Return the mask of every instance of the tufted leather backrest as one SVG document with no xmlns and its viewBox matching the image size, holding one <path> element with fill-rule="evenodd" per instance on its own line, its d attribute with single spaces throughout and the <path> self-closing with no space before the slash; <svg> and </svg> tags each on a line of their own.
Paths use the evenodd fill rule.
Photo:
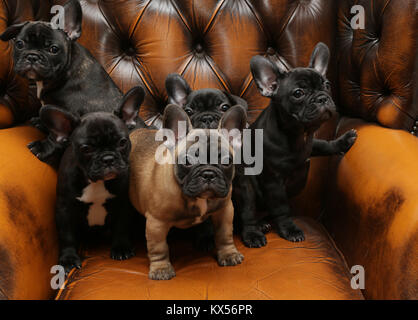
<svg viewBox="0 0 418 320">
<path fill-rule="evenodd" d="M 418 98 L 412 98 L 417 90 L 418 67 L 417 56 L 418 5 L 416 0 L 262 0 L 80 0 L 83 8 L 83 32 L 80 43 L 87 47 L 105 68 L 120 88 L 125 92 L 135 85 L 143 85 L 147 90 L 147 96 L 140 114 L 150 123 L 158 124 L 160 116 L 167 102 L 164 81 L 167 74 L 174 72 L 182 74 L 194 89 L 210 87 L 226 90 L 249 101 L 250 121 L 254 120 L 261 110 L 268 105 L 268 100 L 259 94 L 252 80 L 249 65 L 250 58 L 257 54 L 265 55 L 278 64 L 285 59 L 292 66 L 307 66 L 312 49 L 318 41 L 325 42 L 330 48 L 333 58 L 327 75 L 333 84 L 333 93 L 339 96 L 338 107 L 342 112 L 387 126 L 413 131 L 418 112 Z M 67 0 L 0 0 L 0 33 L 7 25 L 34 17 L 38 19 L 48 19 L 49 7 L 54 4 L 64 4 Z M 11 46 L 0 42 L 0 103 L 5 100 L 21 106 L 18 113 L 21 119 L 32 102 L 25 103 L 25 86 L 11 71 Z M 366 9 L 365 30 L 351 30 L 351 6 L 360 4 Z"/>
<path fill-rule="evenodd" d="M 413 97 L 418 88 L 418 0 L 341 0 L 338 15 L 338 73 L 339 81 L 340 105 L 346 112 L 370 121 L 375 121 L 385 126 L 403 129 L 415 132 L 418 119 L 418 101 Z M 353 30 L 349 24 L 353 15 L 349 12 L 353 5 L 362 5 L 365 10 L 365 29 Z"/>
<path fill-rule="evenodd" d="M 141 113 L 148 122 L 158 123 L 158 118 L 167 103 L 167 97 L 164 86 L 165 78 L 169 73 L 176 72 L 182 74 L 193 89 L 208 87 L 223 89 L 244 98 L 249 102 L 250 120 L 254 120 L 258 113 L 268 104 L 268 100 L 260 95 L 252 81 L 249 65 L 251 57 L 257 54 L 268 55 L 274 62 L 284 58 L 293 66 L 307 66 L 312 50 L 318 41 L 325 42 L 333 50 L 336 33 L 336 2 L 327 0 L 266 0 L 262 1 L 246 0 L 81 0 L 83 11 L 83 33 L 79 42 L 88 48 L 104 67 L 124 92 L 136 85 L 141 84 L 149 91 Z M 55 0 L 53 4 L 64 4 L 65 0 Z"/>
</svg>

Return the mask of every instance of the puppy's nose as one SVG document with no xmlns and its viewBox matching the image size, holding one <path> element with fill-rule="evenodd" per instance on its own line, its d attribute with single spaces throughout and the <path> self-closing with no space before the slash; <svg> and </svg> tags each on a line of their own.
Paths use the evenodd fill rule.
<svg viewBox="0 0 418 320">
<path fill-rule="evenodd" d="M 316 97 L 315 102 L 316 100 L 316 104 L 317 103 L 323 104 L 328 102 L 329 100 L 328 96 L 324 95 L 319 95 L 321 96 Z"/>
<path fill-rule="evenodd" d="M 106 155 L 102 157 L 102 162 L 107 165 L 112 165 L 114 163 L 115 159 L 116 158 L 112 155 Z"/>
<path fill-rule="evenodd" d="M 216 175 L 215 172 L 209 170 L 202 172 L 202 176 L 205 180 L 210 181 L 214 179 L 215 179 Z"/>
<path fill-rule="evenodd" d="M 29 54 L 28 56 L 27 54 L 26 60 L 30 62 L 30 63 L 34 63 L 38 61 L 39 60 L 39 56 L 35 54 Z"/>
<path fill-rule="evenodd" d="M 214 123 L 215 117 L 213 115 L 205 115 L 201 117 L 201 121 L 208 125 L 210 125 L 213 121 Z"/>
</svg>

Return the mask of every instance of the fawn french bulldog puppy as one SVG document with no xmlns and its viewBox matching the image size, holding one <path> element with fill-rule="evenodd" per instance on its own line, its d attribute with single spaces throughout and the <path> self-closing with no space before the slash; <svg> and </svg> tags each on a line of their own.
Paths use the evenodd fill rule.
<svg viewBox="0 0 418 320">
<path fill-rule="evenodd" d="M 218 128 L 219 122 L 224 113 L 234 106 L 238 105 L 242 107 L 247 111 L 248 105 L 246 101 L 239 97 L 222 90 L 209 88 L 197 90 L 192 90 L 187 82 L 181 75 L 173 73 L 168 75 L 165 82 L 169 104 L 175 104 L 183 108 L 188 115 L 192 124 L 193 128 L 212 129 Z M 211 251 L 214 247 L 213 226 L 210 220 L 208 220 L 195 227 L 193 231 L 195 247 L 203 251 Z"/>
<path fill-rule="evenodd" d="M 172 227 L 188 228 L 198 224 L 210 217 L 214 225 L 218 265 L 229 266 L 240 264 L 244 258 L 234 245 L 233 236 L 233 220 L 234 210 L 231 199 L 232 181 L 235 171 L 232 159 L 234 153 L 232 146 L 239 147 L 241 143 L 241 131 L 246 125 L 246 113 L 243 108 L 236 106 L 228 110 L 220 120 L 218 130 L 194 129 L 185 111 L 177 105 L 167 105 L 163 118 L 163 127 L 172 133 L 172 139 L 167 140 L 166 145 L 157 139 L 158 132 L 154 130 L 139 129 L 131 133 L 132 148 L 131 161 L 130 199 L 135 208 L 146 217 L 146 238 L 150 264 L 149 279 L 168 280 L 176 275 L 169 259 L 169 250 L 166 240 L 169 231 Z M 235 132 L 239 132 L 231 143 L 227 131 L 236 128 Z M 214 154 L 215 161 L 207 161 L 207 153 Z M 164 152 L 166 161 L 160 161 Z M 181 123 L 185 132 L 181 132 Z M 199 158 L 195 157 L 199 152 Z"/>
<path fill-rule="evenodd" d="M 262 95 L 270 98 L 271 102 L 249 129 L 263 129 L 263 148 L 264 152 L 262 173 L 257 176 L 239 176 L 234 184 L 235 197 L 242 224 L 241 236 L 244 244 L 249 247 L 260 247 L 266 245 L 266 239 L 260 226 L 256 212 L 267 211 L 267 217 L 262 218 L 269 220 L 279 235 L 285 239 L 296 242 L 304 240 L 304 234 L 293 222 L 288 201 L 289 197 L 296 195 L 305 187 L 310 164 L 309 157 L 343 154 L 349 150 L 356 140 L 357 134 L 355 130 L 349 131 L 334 141 L 317 140 L 313 136 L 315 131 L 326 121 L 330 119 L 336 108 L 331 96 L 330 84 L 326 77 L 326 73 L 330 55 L 328 47 L 322 43 L 318 43 L 311 56 L 310 63 L 307 68 L 296 68 L 288 70 L 281 66 L 274 64 L 265 57 L 256 56 L 251 59 L 251 70 L 256 84 Z"/>
<path fill-rule="evenodd" d="M 135 87 L 127 93 L 118 111 L 114 113 L 106 112 L 92 112 L 80 117 L 69 112 L 53 106 L 44 106 L 40 112 L 40 118 L 43 124 L 59 139 L 69 140 L 69 146 L 66 150 L 61 161 L 58 174 L 56 212 L 56 220 L 60 248 L 59 261 L 67 273 L 74 267 L 81 268 L 81 260 L 77 252 L 82 239 L 93 226 L 105 226 L 109 228 L 112 236 L 111 258 L 119 260 L 128 259 L 134 255 L 130 237 L 131 220 L 135 212 L 129 201 L 128 193 L 129 183 L 129 157 L 131 146 L 127 125 L 137 117 L 139 108 L 144 98 L 144 90 L 140 87 Z"/>
<path fill-rule="evenodd" d="M 10 26 L 0 35 L 0 39 L 4 41 L 14 39 L 14 71 L 25 78 L 35 81 L 37 86 L 37 94 L 43 105 L 49 104 L 58 106 L 62 110 L 70 112 L 74 115 L 80 117 L 87 113 L 100 111 L 113 112 L 122 102 L 123 94 L 100 64 L 90 53 L 86 48 L 76 42 L 81 35 L 82 15 L 82 10 L 78 0 L 70 0 L 64 6 L 64 30 L 56 29 L 50 22 L 27 22 Z M 66 145 L 57 141 L 56 137 L 43 126 L 38 118 L 32 118 L 32 125 L 49 134 L 45 140 L 31 142 L 28 146 L 32 153 L 42 161 L 57 167 Z M 128 124 L 129 128 L 146 126 L 140 118 L 136 117 Z"/>
</svg>

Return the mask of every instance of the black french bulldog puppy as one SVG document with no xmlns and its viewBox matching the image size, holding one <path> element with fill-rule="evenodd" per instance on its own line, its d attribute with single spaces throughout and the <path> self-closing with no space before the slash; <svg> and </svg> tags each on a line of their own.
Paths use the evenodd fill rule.
<svg viewBox="0 0 418 320">
<path fill-rule="evenodd" d="M 43 22 L 27 22 L 8 27 L 0 37 L 4 42 L 14 38 L 14 69 L 17 74 L 36 82 L 37 88 L 37 94 L 43 105 L 49 104 L 59 106 L 62 110 L 69 111 L 74 115 L 80 117 L 87 113 L 100 111 L 111 112 L 115 111 L 115 107 L 121 104 L 123 95 L 107 73 L 87 49 L 75 41 L 81 36 L 82 10 L 78 0 L 70 0 L 64 5 L 65 19 L 64 30 L 54 29 L 51 23 Z M 51 132 L 45 140 L 32 142 L 28 146 L 32 153 L 42 161 L 56 166 L 65 148 L 65 144 L 58 142 Z M 127 125 L 132 129 L 138 122 L 138 127 L 144 127 L 143 121 L 136 117 Z M 31 121 L 34 126 L 45 132 L 45 127 L 40 123 L 39 118 L 33 118 Z"/>
<path fill-rule="evenodd" d="M 218 89 L 212 89 L 208 88 L 193 91 L 183 77 L 178 74 L 173 73 L 168 75 L 165 83 L 168 96 L 168 103 L 180 106 L 187 113 L 194 128 L 209 129 L 217 129 L 221 118 L 225 112 L 234 106 L 239 105 L 247 111 L 249 106 L 246 101 L 239 97 Z M 214 246 L 213 228 L 211 220 L 208 220 L 203 223 L 195 227 L 193 231 L 195 236 L 195 245 L 199 250 L 208 251 L 212 250 Z"/>
<path fill-rule="evenodd" d="M 175 104 L 183 108 L 188 115 L 194 128 L 211 129 L 217 129 L 222 115 L 233 106 L 238 105 L 242 106 L 247 111 L 248 106 L 245 100 L 239 97 L 218 89 L 209 89 L 191 90 L 185 79 L 178 74 L 170 74 L 166 79 L 166 88 L 168 95 L 168 104 Z"/>
<path fill-rule="evenodd" d="M 356 141 L 357 135 L 355 130 L 349 131 L 337 139 L 332 141 L 320 140 L 313 137 L 315 131 L 326 121 L 331 118 L 336 109 L 330 91 L 330 82 L 325 78 L 330 55 L 328 47 L 322 43 L 318 43 L 313 51 L 308 68 L 295 68 L 289 71 L 265 58 L 260 56 L 253 57 L 251 61 L 251 70 L 256 84 L 262 95 L 270 98 L 271 102 L 249 129 L 263 129 L 263 172 L 257 176 L 239 176 L 234 184 L 236 201 L 242 222 L 242 228 L 241 233 L 244 244 L 249 247 L 260 247 L 266 245 L 266 239 L 256 212 L 265 210 L 268 215 L 262 219 L 271 221 L 272 226 L 282 238 L 295 242 L 304 241 L 304 234 L 292 221 L 288 198 L 299 193 L 305 186 L 309 169 L 309 158 L 315 156 L 326 156 L 346 153 Z M 243 143 L 255 143 L 253 139 Z"/>
<path fill-rule="evenodd" d="M 74 267 L 81 268 L 81 259 L 77 253 L 81 240 L 93 226 L 105 226 L 111 231 L 112 239 L 111 258 L 119 260 L 128 259 L 134 255 L 130 237 L 130 230 L 134 212 L 129 200 L 129 159 L 131 144 L 127 125 L 135 120 L 144 97 L 144 93 L 141 87 L 137 87 L 130 90 L 126 95 L 120 108 L 115 113 L 105 112 L 92 112 L 80 117 L 62 109 L 49 105 L 42 108 L 40 112 L 41 122 L 59 139 L 69 140 L 70 144 L 63 155 L 58 174 L 56 213 L 56 221 L 60 246 L 59 263 L 68 272 Z"/>
</svg>

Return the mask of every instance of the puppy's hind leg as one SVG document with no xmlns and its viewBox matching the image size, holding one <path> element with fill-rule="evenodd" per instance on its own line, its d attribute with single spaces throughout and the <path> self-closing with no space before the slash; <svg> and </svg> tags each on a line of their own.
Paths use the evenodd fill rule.
<svg viewBox="0 0 418 320">
<path fill-rule="evenodd" d="M 285 185 L 282 179 L 278 181 L 269 180 L 265 184 L 265 190 L 267 190 L 267 205 L 269 214 L 272 219 L 273 228 L 275 228 L 280 237 L 293 242 L 299 242 L 305 239 L 303 231 L 298 228 L 293 221 L 291 216 L 290 207 L 288 202 L 288 198 Z"/>
<path fill-rule="evenodd" d="M 234 197 L 236 208 L 235 214 L 238 223 L 242 241 L 246 247 L 253 248 L 259 248 L 267 244 L 265 233 L 258 220 L 256 214 L 256 192 L 250 177 L 244 176 L 237 176 L 234 182 Z"/>
<path fill-rule="evenodd" d="M 149 278 L 153 280 L 168 280 L 175 277 L 175 272 L 169 260 L 169 248 L 166 240 L 170 227 L 167 223 L 158 220 L 154 218 L 149 214 L 145 214 L 147 218 L 146 223 L 146 235 L 148 254 L 150 265 Z"/>
</svg>

